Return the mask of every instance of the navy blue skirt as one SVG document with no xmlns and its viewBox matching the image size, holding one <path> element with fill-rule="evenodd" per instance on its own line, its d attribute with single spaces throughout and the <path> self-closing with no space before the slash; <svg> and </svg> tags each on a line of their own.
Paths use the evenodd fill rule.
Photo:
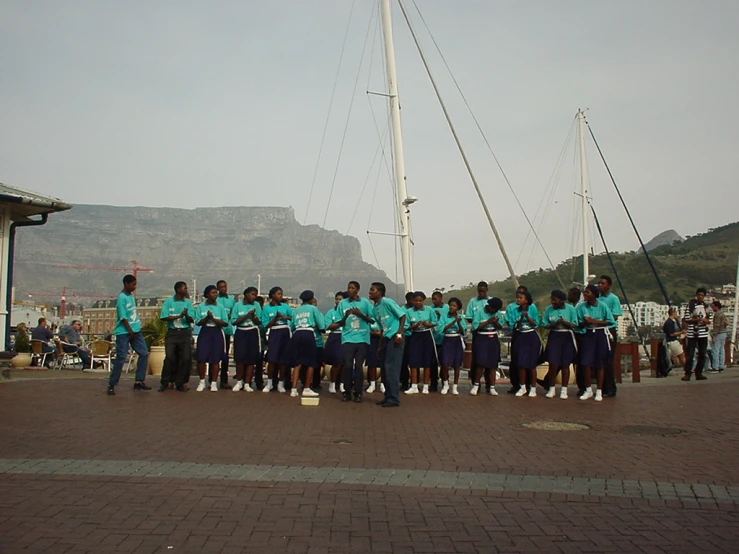
<svg viewBox="0 0 739 554">
<path fill-rule="evenodd" d="M 370 339 L 370 343 L 365 363 L 368 368 L 377 368 L 381 366 L 379 357 L 377 352 L 381 337 L 380 336 L 372 335 Z"/>
<path fill-rule="evenodd" d="M 236 329 L 234 336 L 234 362 L 239 364 L 252 365 L 258 364 L 261 354 L 261 341 L 260 330 L 256 327 L 245 329 Z"/>
<path fill-rule="evenodd" d="M 460 368 L 462 364 L 465 345 L 461 336 L 445 336 L 443 339 L 440 357 L 442 367 L 443 366 L 447 366 L 451 368 Z"/>
<path fill-rule="evenodd" d="M 583 335 L 582 344 L 582 348 L 580 354 L 580 364 L 586 367 L 596 368 L 600 368 L 606 365 L 610 351 L 609 346 L 609 335 L 608 330 L 600 330 L 588 331 Z"/>
<path fill-rule="evenodd" d="M 315 368 L 318 367 L 318 349 L 316 344 L 315 335 L 312 330 L 299 330 L 294 333 L 290 342 L 290 351 L 291 365 L 298 365 Z"/>
<path fill-rule="evenodd" d="M 432 331 L 415 332 L 409 346 L 408 365 L 411 368 L 431 368 L 432 360 L 436 359 L 435 345 Z"/>
<path fill-rule="evenodd" d="M 290 343 L 291 332 L 289 328 L 279 328 L 277 329 L 270 329 L 268 333 L 268 346 L 266 360 L 269 363 L 286 364 L 290 364 L 289 354 L 288 350 Z"/>
<path fill-rule="evenodd" d="M 213 364 L 221 362 L 225 352 L 225 337 L 221 327 L 213 327 L 203 326 L 200 330 L 197 343 L 197 359 L 198 363 L 206 363 Z"/>
<path fill-rule="evenodd" d="M 343 359 L 341 351 L 341 332 L 337 331 L 329 334 L 325 342 L 323 359 L 324 363 L 332 366 L 335 365 L 343 365 Z"/>
<path fill-rule="evenodd" d="M 487 335 L 478 333 L 474 335 L 472 346 L 473 353 L 476 363 L 479 368 L 497 368 L 501 358 L 501 351 L 499 339 L 497 335 Z"/>
<path fill-rule="evenodd" d="M 567 367 L 575 362 L 577 353 L 573 333 L 560 331 L 551 331 L 548 337 L 545 354 L 547 360 L 551 366 Z"/>
<path fill-rule="evenodd" d="M 534 369 L 538 364 L 542 345 L 538 332 L 534 331 L 528 332 L 524 332 L 514 331 L 515 339 L 513 346 L 513 355 L 516 360 L 516 366 L 520 369 Z"/>
</svg>

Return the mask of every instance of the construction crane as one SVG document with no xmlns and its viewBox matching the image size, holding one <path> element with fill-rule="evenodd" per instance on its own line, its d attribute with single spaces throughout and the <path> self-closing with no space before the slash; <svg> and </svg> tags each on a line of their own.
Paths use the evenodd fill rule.
<svg viewBox="0 0 739 554">
<path fill-rule="evenodd" d="M 28 293 L 29 297 L 37 296 L 38 297 L 60 297 L 60 308 L 59 315 L 60 319 L 64 319 L 66 312 L 66 296 L 72 297 L 103 298 L 117 298 L 117 296 L 97 293 L 89 291 L 83 291 L 67 292 L 67 287 L 63 287 L 59 295 L 59 291 L 55 292 L 46 291 L 42 292 L 32 292 Z"/>
<path fill-rule="evenodd" d="M 103 270 L 124 271 L 131 274 L 137 278 L 138 272 L 155 272 L 152 268 L 143 267 L 139 266 L 136 260 L 131 260 L 131 266 L 120 267 L 122 266 L 93 266 L 71 265 L 63 265 L 55 264 L 51 267 L 57 268 L 76 269 Z"/>
</svg>

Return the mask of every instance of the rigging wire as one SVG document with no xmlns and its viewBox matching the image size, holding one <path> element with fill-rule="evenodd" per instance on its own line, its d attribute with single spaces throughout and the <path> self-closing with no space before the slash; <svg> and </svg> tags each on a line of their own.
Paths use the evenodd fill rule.
<svg viewBox="0 0 739 554">
<path fill-rule="evenodd" d="M 328 112 L 326 118 L 320 143 L 318 156 L 314 170 L 307 204 L 303 221 L 303 225 L 306 224 L 310 206 L 314 190 L 321 159 L 324 145 L 333 105 L 336 90 L 341 67 L 349 34 L 350 26 L 356 2 L 356 0 L 353 0 L 351 6 L 339 59 L 329 103 Z"/>
<path fill-rule="evenodd" d="M 372 174 L 376 162 L 379 155 L 383 148 L 383 144 L 379 143 L 376 149 L 361 190 L 357 198 L 357 202 L 354 209 L 352 216 L 345 234 L 349 235 L 358 211 L 368 183 Z M 381 164 L 378 165 L 381 169 Z"/>
<path fill-rule="evenodd" d="M 401 11 L 407 24 L 427 74 L 430 80 L 436 96 L 464 163 L 484 211 L 499 248 L 500 252 L 503 257 L 511 279 L 516 288 L 519 286 L 519 282 L 496 227 L 489 212 L 483 196 L 460 141 L 434 79 L 432 75 L 425 56 L 421 47 L 402 0 L 398 0 Z"/>
<path fill-rule="evenodd" d="M 527 214 L 502 166 L 494 152 L 490 143 L 463 92 L 436 40 L 426 22 L 415 0 L 411 0 L 437 51 L 447 70 L 485 143 L 515 200 L 518 206 L 525 218 L 537 241 L 560 283 L 564 288 L 564 285 L 556 269 L 555 265 L 549 256 L 538 234 L 534 229 L 533 225 Z M 399 4 L 409 26 L 412 27 L 404 8 L 402 0 L 398 0 Z M 416 40 L 416 44 L 420 53 L 421 49 Z M 413 29 L 410 33 L 414 34 Z"/>
<path fill-rule="evenodd" d="M 347 134 L 352 111 L 356 95 L 356 91 L 360 76 L 370 31 L 374 17 L 374 11 L 373 11 L 367 30 L 360 58 L 360 62 L 355 80 L 350 103 L 340 145 L 327 203 L 322 226 L 325 228 L 328 215 L 341 161 L 341 158 Z"/>
<path fill-rule="evenodd" d="M 628 310 L 634 324 L 637 336 L 644 350 L 645 353 L 649 358 L 650 354 L 646 345 L 645 338 L 641 336 L 639 331 L 635 324 L 637 320 L 633 311 L 626 292 L 617 270 L 612 256 L 607 246 L 597 214 L 592 203 L 588 202 L 590 208 L 594 218 L 595 224 L 606 254 L 615 277 L 617 281 Z"/>
<path fill-rule="evenodd" d="M 666 301 L 667 305 L 671 305 L 670 299 L 660 278 L 638 230 L 612 173 L 605 159 L 600 147 L 586 118 L 585 121 L 592 139 L 602 160 L 621 203 L 627 215 L 633 229 L 635 233 L 652 272 Z"/>
</svg>

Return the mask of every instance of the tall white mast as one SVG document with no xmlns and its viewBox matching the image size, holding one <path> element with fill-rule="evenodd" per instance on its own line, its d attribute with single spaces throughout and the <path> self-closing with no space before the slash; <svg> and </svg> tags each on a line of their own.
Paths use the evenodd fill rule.
<svg viewBox="0 0 739 554">
<path fill-rule="evenodd" d="M 589 259 L 588 259 L 590 248 L 589 242 L 588 215 L 587 165 L 585 146 L 584 133 L 585 117 L 582 111 L 578 110 L 577 116 L 578 122 L 579 153 L 580 161 L 580 175 L 582 216 L 583 250 L 583 278 L 582 283 L 583 287 L 587 286 L 589 282 Z"/>
<path fill-rule="evenodd" d="M 399 214 L 398 226 L 405 292 L 414 291 L 413 272 L 411 261 L 411 245 L 409 229 L 409 206 L 415 199 L 410 199 L 407 195 L 405 176 L 400 113 L 393 41 L 390 0 L 380 0 L 383 31 L 384 39 L 389 102 L 392 127 L 392 138 L 394 158 L 394 166 Z"/>
</svg>

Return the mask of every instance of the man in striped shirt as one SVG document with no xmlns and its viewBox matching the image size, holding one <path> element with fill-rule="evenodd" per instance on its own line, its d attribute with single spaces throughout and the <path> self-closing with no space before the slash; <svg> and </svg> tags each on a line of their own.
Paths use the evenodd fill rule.
<svg viewBox="0 0 739 554">
<path fill-rule="evenodd" d="M 710 320 L 708 307 L 704 300 L 707 293 L 706 289 L 701 287 L 696 290 L 696 297 L 689 302 L 684 311 L 683 320 L 687 325 L 686 344 L 686 357 L 685 374 L 681 379 L 685 381 L 690 381 L 693 368 L 693 364 L 696 348 L 698 353 L 695 368 L 696 380 L 703 380 L 707 379 L 703 374 L 708 341 Z"/>
</svg>

